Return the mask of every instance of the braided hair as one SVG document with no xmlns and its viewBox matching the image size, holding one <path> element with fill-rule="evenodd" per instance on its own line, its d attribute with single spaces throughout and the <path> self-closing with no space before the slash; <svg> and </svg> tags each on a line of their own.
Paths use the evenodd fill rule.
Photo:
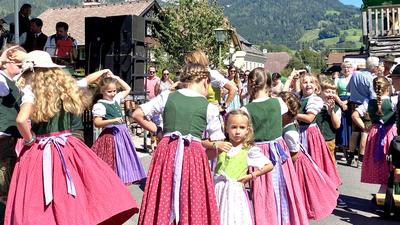
<svg viewBox="0 0 400 225">
<path fill-rule="evenodd" d="M 383 76 L 377 76 L 373 81 L 373 87 L 377 97 L 377 104 L 378 106 L 377 115 L 382 116 L 382 95 L 386 92 L 390 90 L 390 84 L 388 80 Z"/>
<path fill-rule="evenodd" d="M 258 68 L 253 69 L 248 76 L 248 87 L 251 101 L 255 99 L 257 93 L 261 90 L 265 89 L 269 97 L 270 93 L 271 83 L 271 79 L 268 75 L 264 68 L 260 67 L 256 67 Z"/>
<path fill-rule="evenodd" d="M 185 85 L 192 83 L 197 83 L 204 79 L 208 79 L 208 82 L 210 82 L 210 73 L 208 70 L 207 66 L 197 63 L 189 63 L 183 68 L 183 72 L 181 76 L 180 77 L 180 81 Z"/>
<path fill-rule="evenodd" d="M 288 107 L 288 115 L 293 118 L 294 117 L 298 114 L 301 106 L 300 103 L 299 99 L 294 93 L 288 92 L 281 92 L 280 94 L 279 92 L 279 97 L 285 102 Z"/>
</svg>

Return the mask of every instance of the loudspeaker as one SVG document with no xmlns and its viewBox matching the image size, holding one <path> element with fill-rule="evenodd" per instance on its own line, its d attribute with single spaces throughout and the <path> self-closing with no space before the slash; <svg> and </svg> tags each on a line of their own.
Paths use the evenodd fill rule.
<svg viewBox="0 0 400 225">
<path fill-rule="evenodd" d="M 147 61 L 147 55 L 145 43 L 145 19 L 139 16 L 126 15 L 122 16 L 116 16 L 103 18 L 97 17 L 89 17 L 85 19 L 85 26 L 86 32 L 85 39 L 87 63 L 87 72 L 91 73 L 104 68 L 108 68 L 115 74 L 119 76 L 126 82 L 131 85 L 133 91 L 137 93 L 144 91 L 144 84 L 145 64 Z"/>
<path fill-rule="evenodd" d="M 85 17 L 85 54 L 87 62 L 86 65 L 86 70 L 87 74 L 92 73 L 102 68 L 102 64 L 104 61 L 105 52 L 104 51 L 105 45 L 107 44 L 105 28 L 107 28 L 104 25 L 106 20 L 105 18 L 97 17 Z"/>
</svg>

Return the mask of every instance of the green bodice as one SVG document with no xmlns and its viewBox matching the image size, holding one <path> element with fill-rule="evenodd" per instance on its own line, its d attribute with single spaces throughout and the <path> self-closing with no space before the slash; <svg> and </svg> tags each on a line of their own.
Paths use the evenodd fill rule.
<svg viewBox="0 0 400 225">
<path fill-rule="evenodd" d="M 257 142 L 274 140 L 282 135 L 282 124 L 281 107 L 278 99 L 274 98 L 270 98 L 266 100 L 259 102 L 251 102 L 245 106 L 249 113 L 251 118 L 254 131 L 254 140 Z"/>
<path fill-rule="evenodd" d="M 307 114 L 306 108 L 309 100 L 311 98 L 309 97 L 305 98 L 302 98 L 300 102 L 301 105 L 299 113 L 303 114 Z M 301 122 L 303 121 L 298 121 L 299 123 L 299 125 L 309 125 L 309 123 Z M 313 122 L 311 122 L 311 124 L 315 124 L 316 123 L 316 119 L 315 118 Z"/>
<path fill-rule="evenodd" d="M 0 132 L 2 132 L 13 135 L 14 136 L 19 136 L 19 134 L 18 130 L 16 126 L 16 119 L 19 109 L 20 100 L 21 96 L 19 90 L 15 84 L 15 82 L 9 79 L 2 74 L 0 74 L 0 76 L 4 76 L 7 85 L 9 89 L 9 94 L 6 96 L 0 96 Z"/>
<path fill-rule="evenodd" d="M 381 105 L 382 113 L 384 115 L 379 115 L 376 113 L 378 108 L 377 101 L 378 100 L 374 99 L 369 100 L 368 107 L 368 113 L 370 117 L 373 124 L 378 124 L 380 120 L 383 120 L 384 124 L 394 124 L 396 121 L 396 112 L 393 111 L 392 107 L 392 103 L 389 97 L 384 99 L 382 99 L 382 107 Z"/>
<path fill-rule="evenodd" d="M 34 123 L 32 123 L 32 129 L 35 134 L 40 135 L 46 134 L 59 131 L 70 130 L 72 129 L 71 122 L 72 114 L 68 113 L 63 110 L 59 112 L 53 117 L 46 122 Z"/>
<path fill-rule="evenodd" d="M 100 103 L 104 106 L 106 110 L 106 114 L 105 114 L 104 118 L 108 120 L 120 117 L 123 117 L 121 108 L 118 102 L 116 101 L 113 103 L 108 103 L 101 101 Z"/>
<path fill-rule="evenodd" d="M 218 155 L 216 170 L 215 170 L 217 175 L 221 175 L 223 173 L 222 172 L 228 177 L 236 180 L 246 175 L 248 171 L 248 167 L 247 160 L 249 148 L 242 148 L 239 153 L 231 157 L 228 156 L 226 152 L 223 152 Z"/>
<path fill-rule="evenodd" d="M 209 103 L 206 98 L 199 96 L 194 97 L 186 96 L 182 94 L 178 91 L 171 93 L 168 97 L 163 114 L 163 118 L 164 128 L 163 126 L 164 133 L 168 133 L 178 131 L 183 135 L 191 134 L 193 136 L 198 138 L 202 138 L 202 137 L 207 125 L 207 109 Z"/>
<path fill-rule="evenodd" d="M 332 122 L 331 117 L 328 113 L 326 106 L 324 106 L 321 110 L 316 117 L 316 122 L 325 140 L 325 141 L 329 141 L 335 139 L 336 135 L 336 130 L 333 126 Z M 339 109 L 340 108 L 336 105 L 335 104 L 334 112 L 337 112 Z"/>
<path fill-rule="evenodd" d="M 347 90 L 346 78 L 344 77 L 339 77 L 337 83 L 338 96 L 350 96 L 350 94 Z"/>
<path fill-rule="evenodd" d="M 287 126 L 283 128 L 283 135 L 286 133 L 290 131 L 294 131 L 298 132 L 298 130 L 294 123 L 292 123 Z"/>
</svg>

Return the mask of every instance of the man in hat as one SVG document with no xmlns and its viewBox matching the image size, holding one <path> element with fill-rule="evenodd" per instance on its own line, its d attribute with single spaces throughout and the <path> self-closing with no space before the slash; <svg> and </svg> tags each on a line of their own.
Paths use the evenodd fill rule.
<svg viewBox="0 0 400 225">
<path fill-rule="evenodd" d="M 397 62 L 395 60 L 395 56 L 391 54 L 387 54 L 384 58 L 383 60 L 384 64 L 384 75 L 385 77 L 391 74 L 390 73 L 390 72 L 393 66 L 397 64 Z"/>
</svg>

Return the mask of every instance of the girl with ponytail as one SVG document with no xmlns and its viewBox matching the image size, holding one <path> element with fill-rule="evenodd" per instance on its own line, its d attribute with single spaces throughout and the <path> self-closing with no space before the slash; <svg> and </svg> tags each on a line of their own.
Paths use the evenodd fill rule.
<svg viewBox="0 0 400 225">
<path fill-rule="evenodd" d="M 387 178 L 389 174 L 389 166 L 386 161 L 386 157 L 388 152 L 389 146 L 394 136 L 397 136 L 397 129 L 395 125 L 396 119 L 396 107 L 398 100 L 398 96 L 390 96 L 390 91 L 391 87 L 389 82 L 384 76 L 378 76 L 373 81 L 373 87 L 376 94 L 376 99 L 373 99 L 366 101 L 356 109 L 352 116 L 354 123 L 368 133 L 367 141 L 361 175 L 361 182 L 366 183 L 378 184 L 385 185 L 387 182 Z M 371 127 L 365 126 L 361 119 L 367 112 L 371 119 L 372 125 Z"/>
<path fill-rule="evenodd" d="M 252 181 L 251 186 L 254 206 L 255 224 L 275 224 L 279 225 L 286 224 L 308 224 L 307 213 L 304 206 L 304 201 L 301 195 L 296 193 L 300 188 L 288 147 L 282 137 L 283 130 L 282 125 L 282 115 L 288 112 L 288 105 L 280 98 L 270 97 L 271 79 L 267 74 L 263 68 L 256 68 L 250 72 L 248 79 L 248 85 L 251 101 L 243 109 L 249 113 L 254 129 L 254 138 L 256 146 L 260 148 L 262 153 L 268 157 L 274 164 L 274 168 L 271 172 L 259 177 Z"/>
</svg>

